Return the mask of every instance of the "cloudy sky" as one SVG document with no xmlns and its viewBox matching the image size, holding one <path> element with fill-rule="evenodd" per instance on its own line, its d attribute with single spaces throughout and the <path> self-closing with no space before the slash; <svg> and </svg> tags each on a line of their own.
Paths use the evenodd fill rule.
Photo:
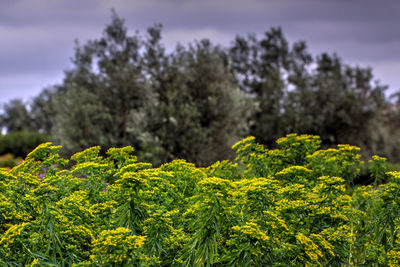
<svg viewBox="0 0 400 267">
<path fill-rule="evenodd" d="M 256 33 L 261 34 L 271 27 L 280 26 L 289 41 L 305 40 L 312 54 L 316 55 L 322 52 L 336 53 L 347 63 L 372 68 L 376 79 L 389 86 L 391 93 L 400 89 L 400 1 L 396 0 L 208 0 L 0 0 L 0 103 L 13 98 L 27 99 L 38 94 L 43 88 L 62 82 L 64 70 L 71 68 L 70 59 L 73 55 L 74 39 L 84 44 L 86 40 L 100 37 L 106 24 L 110 22 L 111 11 L 113 7 L 119 16 L 125 19 L 127 26 L 131 32 L 138 30 L 143 31 L 149 26 L 159 23 L 163 24 L 163 39 L 167 47 L 174 47 L 177 42 L 184 43 L 197 39 L 208 38 L 217 43 L 228 45 L 236 34 Z"/>
</svg>

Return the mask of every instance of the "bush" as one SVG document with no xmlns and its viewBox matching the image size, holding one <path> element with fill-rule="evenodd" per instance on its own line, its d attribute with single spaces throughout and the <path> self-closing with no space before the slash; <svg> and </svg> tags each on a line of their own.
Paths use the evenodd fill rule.
<svg viewBox="0 0 400 267">
<path fill-rule="evenodd" d="M 31 151 L 36 147 L 42 143 L 49 141 L 51 138 L 51 136 L 35 132 L 22 131 L 20 132 L 15 132 L 0 136 L 0 155 L 9 153 L 17 157 L 24 157 Z"/>
<path fill-rule="evenodd" d="M 0 169 L 0 263 L 5 266 L 11 265 L 122 266 L 173 266 L 177 265 L 196 266 L 281 266 L 396 265 L 400 261 L 399 210 L 400 172 L 385 173 L 392 179 L 387 183 L 376 187 L 362 186 L 349 190 L 363 163 L 359 159 L 358 148 L 342 144 L 335 149 L 321 150 L 319 137 L 292 134 L 278 140 L 281 149 L 269 150 L 256 143 L 251 136 L 232 146 L 237 154 L 236 162 L 225 161 L 216 163 L 206 168 L 199 168 L 182 160 L 176 160 L 154 169 L 149 163 L 138 162 L 131 147 L 109 149 L 104 157 L 100 155 L 100 147 L 93 147 L 71 156 L 71 162 L 58 156 L 61 147 L 46 143 L 39 146 L 27 156 L 23 162 L 9 171 Z M 370 168 L 378 180 L 383 175 L 379 166 L 380 158 L 375 158 L 376 164 Z"/>
<path fill-rule="evenodd" d="M 20 158 L 16 158 L 11 154 L 7 153 L 9 154 L 7 154 L 0 156 L 0 168 L 11 168 L 15 166 L 19 163 L 21 162 L 21 160 Z"/>
</svg>

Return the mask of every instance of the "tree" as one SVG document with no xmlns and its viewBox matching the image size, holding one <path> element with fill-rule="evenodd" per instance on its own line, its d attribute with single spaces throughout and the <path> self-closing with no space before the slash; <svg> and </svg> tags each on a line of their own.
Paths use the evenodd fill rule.
<svg viewBox="0 0 400 267">
<path fill-rule="evenodd" d="M 383 153 L 387 149 L 381 140 L 388 138 L 383 127 L 382 113 L 388 103 L 384 93 L 387 87 L 374 82 L 371 68 L 352 67 L 342 63 L 341 59 L 335 55 L 331 56 L 325 53 L 316 58 L 315 62 L 307 50 L 306 42 L 296 42 L 290 47 L 282 32 L 279 28 L 273 28 L 259 40 L 251 34 L 248 38 L 237 37 L 234 44 L 230 49 L 230 55 L 234 72 L 242 90 L 250 95 L 258 105 L 258 110 L 252 119 L 250 132 L 259 142 L 271 146 L 277 136 L 292 133 L 317 134 L 321 136 L 324 145 L 332 145 L 340 143 L 348 143 L 360 146 L 365 154 Z"/>
<path fill-rule="evenodd" d="M 56 87 L 56 93 L 52 98 L 52 105 L 55 115 L 52 133 L 70 153 L 89 146 L 100 145 L 105 148 L 132 145 L 137 149 L 139 156 L 156 164 L 181 157 L 200 165 L 205 165 L 220 159 L 232 156 L 231 145 L 245 134 L 247 120 L 253 107 L 247 96 L 240 91 L 230 70 L 226 55 L 222 49 L 214 46 L 207 39 L 185 48 L 179 45 L 172 53 L 167 54 L 161 42 L 161 24 L 150 27 L 145 37 L 140 35 L 128 36 L 122 19 L 113 14 L 112 23 L 107 26 L 101 39 L 90 41 L 82 47 L 77 45 L 73 61 L 74 69 L 67 71 L 63 84 Z"/>
<path fill-rule="evenodd" d="M 247 96 L 240 91 L 230 70 L 224 51 L 217 46 L 213 46 L 209 40 L 202 40 L 186 48 L 178 46 L 174 53 L 165 57 L 162 64 L 162 71 L 155 72 L 152 76 L 153 85 L 158 99 L 154 108 L 155 116 L 152 131 L 161 142 L 164 153 L 161 157 L 163 161 L 179 158 L 183 158 L 201 165 L 206 165 L 221 159 L 232 157 L 231 145 L 238 140 L 246 133 L 247 121 L 253 109 L 253 104 Z"/>
<path fill-rule="evenodd" d="M 30 114 L 32 118 L 32 124 L 34 125 L 34 129 L 39 132 L 43 133 L 50 134 L 54 123 L 54 118 L 55 110 L 52 104 L 52 100 L 55 94 L 55 88 L 46 88 L 37 96 L 33 98 L 30 104 Z"/>
<path fill-rule="evenodd" d="M 71 152 L 93 145 L 101 145 L 107 148 L 115 146 L 120 147 L 126 145 L 140 146 L 142 136 L 145 135 L 145 123 L 143 119 L 144 109 L 152 97 L 152 93 L 143 70 L 143 61 L 140 51 L 142 47 L 142 42 L 137 34 L 133 36 L 129 36 L 122 20 L 114 12 L 111 24 L 106 27 L 102 39 L 90 41 L 82 47 L 77 44 L 73 60 L 74 68 L 66 72 L 66 76 L 62 85 L 57 86 L 57 92 L 52 103 L 56 114 L 54 122 L 53 133 L 58 140 Z"/>
<path fill-rule="evenodd" d="M 250 134 L 255 136 L 260 143 L 272 145 L 278 137 L 287 132 L 288 124 L 282 119 L 285 112 L 284 107 L 284 101 L 291 87 L 295 86 L 300 86 L 307 82 L 307 68 L 312 62 L 312 56 L 306 51 L 306 46 L 304 42 L 296 42 L 291 49 L 284 35 L 280 28 L 272 28 L 266 32 L 260 41 L 255 35 L 249 35 L 248 38 L 237 36 L 234 43 L 230 48 L 230 57 L 233 70 L 241 89 L 253 97 L 258 106 L 258 110 L 252 118 Z"/>
<path fill-rule="evenodd" d="M 6 130 L 9 133 L 26 130 L 30 131 L 35 130 L 32 118 L 29 112 L 26 104 L 20 99 L 15 99 L 3 105 L 3 113 L 0 118 L 1 122 L 1 128 Z"/>
<path fill-rule="evenodd" d="M 101 39 L 89 41 L 82 46 L 77 43 L 73 60 L 74 67 L 66 72 L 63 83 L 45 90 L 27 105 L 18 99 L 5 105 L 0 125 L 8 131 L 31 130 L 47 133 L 51 132 L 68 153 L 72 153 L 90 146 L 101 145 L 104 149 L 131 145 L 135 147 L 140 158 L 157 164 L 179 158 L 183 158 L 200 165 L 207 165 L 218 160 L 232 157 L 231 145 L 244 136 L 253 135 L 262 144 L 274 147 L 277 137 L 290 133 L 319 134 L 324 145 L 348 143 L 360 146 L 365 154 L 392 155 L 399 158 L 397 149 L 391 149 L 399 132 L 392 125 L 398 125 L 395 112 L 387 109 L 388 102 L 384 94 L 386 87 L 374 81 L 371 69 L 345 65 L 338 56 L 324 53 L 314 59 L 308 51 L 304 40 L 290 45 L 280 28 L 272 28 L 259 39 L 254 34 L 246 37 L 237 36 L 232 45 L 226 49 L 214 45 L 208 40 L 197 41 L 186 46 L 179 45 L 171 52 L 167 52 L 162 43 L 162 25 L 151 26 L 145 35 L 136 33 L 130 37 L 124 22 L 113 12 L 111 24 L 107 25 Z M 391 115 L 384 119 L 384 112 Z"/>
<path fill-rule="evenodd" d="M 379 153 L 381 149 L 378 144 L 382 134 L 380 130 L 383 110 L 386 106 L 386 101 L 384 93 L 386 87 L 378 84 L 373 84 L 373 77 L 371 69 L 367 68 L 353 67 L 343 64 L 340 58 L 335 55 L 322 54 L 316 61 L 316 67 L 312 69 L 312 74 L 305 86 L 298 87 L 289 92 L 285 105 L 286 115 L 295 117 L 295 121 L 302 122 L 293 125 L 289 130 L 294 132 L 316 134 L 320 134 L 325 145 L 348 143 L 361 147 L 366 154 Z"/>
</svg>

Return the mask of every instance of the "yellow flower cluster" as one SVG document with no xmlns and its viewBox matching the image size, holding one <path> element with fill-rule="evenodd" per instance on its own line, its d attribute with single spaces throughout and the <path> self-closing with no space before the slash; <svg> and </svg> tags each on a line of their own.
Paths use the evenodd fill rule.
<svg viewBox="0 0 400 267">
<path fill-rule="evenodd" d="M 260 230 L 260 228 L 256 223 L 252 222 L 246 222 L 246 224 L 241 226 L 233 226 L 232 229 L 233 230 L 249 236 L 249 238 L 261 241 L 268 242 L 270 239 L 270 237 Z"/>
<path fill-rule="evenodd" d="M 0 246 L 4 247 L 5 248 L 9 247 L 21 234 L 21 233 L 28 224 L 29 226 L 29 223 L 24 223 L 20 224 L 12 225 L 3 235 L 0 240 Z"/>
<path fill-rule="evenodd" d="M 116 264 L 121 264 L 125 265 L 134 264 L 136 260 L 140 259 L 139 253 L 134 253 L 138 259 L 132 258 L 132 252 L 142 247 L 146 239 L 146 236 L 140 236 L 132 235 L 130 230 L 123 227 L 120 227 L 114 230 L 105 230 L 101 232 L 98 239 L 93 242 L 93 255 L 90 256 L 93 262 L 95 262 L 101 265 Z"/>
<path fill-rule="evenodd" d="M 210 266 L 215 264 L 223 266 L 336 266 L 344 264 L 359 266 L 387 265 L 398 266 L 400 261 L 400 222 L 397 215 L 400 208 L 400 172 L 385 173 L 384 158 L 374 157 L 367 168 L 379 181 L 385 179 L 386 184 L 354 187 L 352 183 L 358 176 L 363 163 L 359 159 L 359 148 L 342 144 L 335 148 L 318 150 L 321 142 L 317 136 L 291 134 L 277 140 L 280 148 L 269 150 L 255 142 L 255 137 L 248 137 L 233 146 L 237 154 L 236 162 L 222 161 L 203 169 L 183 160 L 176 160 L 155 168 L 150 164 L 138 162 L 131 147 L 109 149 L 104 157 L 100 155 L 100 147 L 90 148 L 71 157 L 74 165 L 67 168 L 57 154 L 59 147 L 46 143 L 35 149 L 23 163 L 9 172 L 0 169 L 0 263 L 7 261 L 19 266 L 40 266 L 52 261 L 69 266 L 159 266 L 163 265 Z"/>
<path fill-rule="evenodd" d="M 314 262 L 318 262 L 318 259 L 323 257 L 323 255 L 318 246 L 308 237 L 303 234 L 303 233 L 300 232 L 296 234 L 296 238 L 298 242 L 304 246 L 305 252 L 310 259 Z"/>
</svg>

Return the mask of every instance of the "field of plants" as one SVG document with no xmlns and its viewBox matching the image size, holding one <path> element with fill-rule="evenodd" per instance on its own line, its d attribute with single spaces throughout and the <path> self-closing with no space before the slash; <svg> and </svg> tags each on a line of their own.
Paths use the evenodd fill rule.
<svg viewBox="0 0 400 267">
<path fill-rule="evenodd" d="M 365 164 L 360 159 L 358 147 L 340 144 L 335 148 L 321 149 L 319 136 L 291 134 L 277 140 L 280 149 L 270 150 L 255 142 L 253 137 L 246 138 L 233 146 L 237 156 L 234 162 L 226 161 L 218 162 L 206 168 L 199 168 L 182 160 L 176 160 L 155 168 L 150 164 L 138 161 L 132 147 L 112 148 L 103 154 L 100 147 L 92 147 L 74 155 L 68 161 L 58 155 L 60 147 L 45 142 L 29 154 L 23 162 L 9 170 L 1 169 L 0 176 L 0 266 L 341 266 L 398 266 L 400 262 L 399 206 L 400 202 L 400 172 L 385 172 L 385 158 L 374 156 L 368 164 L 369 175 L 375 180 L 372 186 L 355 186 L 354 182 Z"/>
</svg>

